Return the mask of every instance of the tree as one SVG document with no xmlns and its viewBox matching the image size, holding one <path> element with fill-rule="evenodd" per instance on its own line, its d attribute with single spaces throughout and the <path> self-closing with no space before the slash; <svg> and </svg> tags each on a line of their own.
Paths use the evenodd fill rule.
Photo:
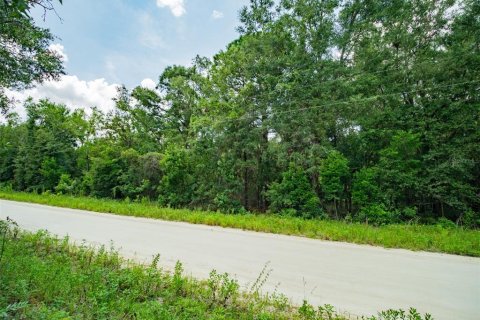
<svg viewBox="0 0 480 320">
<path fill-rule="evenodd" d="M 124 198 L 126 195 L 122 193 L 122 189 L 121 178 L 125 171 L 126 170 L 124 162 L 120 158 L 120 153 L 118 149 L 109 145 L 107 145 L 102 147 L 100 152 L 94 157 L 91 169 L 86 177 L 91 179 L 91 185 L 87 186 L 93 196 L 99 197 L 118 198 Z"/>
<path fill-rule="evenodd" d="M 381 157 L 379 163 L 382 186 L 387 200 L 391 208 L 403 207 L 409 203 L 414 202 L 414 198 L 418 189 L 420 162 L 418 158 L 418 152 L 420 148 L 419 136 L 408 132 L 400 131 L 393 136 L 389 146 L 380 152 Z"/>
<path fill-rule="evenodd" d="M 193 134 L 191 126 L 193 117 L 197 114 L 199 105 L 199 100 L 201 96 L 200 80 L 201 76 L 197 71 L 195 66 L 187 68 L 180 66 L 167 67 L 160 77 L 159 82 L 159 90 L 165 94 L 163 102 L 167 110 L 164 116 L 164 121 L 167 138 L 173 142 L 180 144 L 188 148 L 188 146 Z"/>
<path fill-rule="evenodd" d="M 21 123 L 17 114 L 7 114 L 6 123 L 0 126 L 0 184 L 7 183 L 5 184 L 10 184 L 14 181 L 15 161 L 24 138 L 26 134 L 26 129 L 25 124 Z"/>
<path fill-rule="evenodd" d="M 140 156 L 137 151 L 130 149 L 121 153 L 121 159 L 125 167 L 120 178 L 120 184 L 119 188 L 122 193 L 122 195 L 134 200 L 144 198 L 151 200 L 157 200 L 158 196 L 158 191 L 157 189 L 163 176 L 163 172 L 161 168 L 161 160 L 163 156 L 161 154 L 151 152 Z"/>
<path fill-rule="evenodd" d="M 348 164 L 348 160 L 342 154 L 337 151 L 333 150 L 328 155 L 322 162 L 320 169 L 320 185 L 327 201 L 333 201 L 334 205 L 335 218 L 339 219 L 338 210 L 338 201 L 347 199 L 346 198 L 347 185 L 350 174 Z"/>
<path fill-rule="evenodd" d="M 62 174 L 75 174 L 76 158 L 75 150 L 79 141 L 75 127 L 76 120 L 74 115 L 63 105 L 54 104 L 47 100 L 42 100 L 37 103 L 29 101 L 26 105 L 27 112 L 26 133 L 22 138 L 15 160 L 14 168 L 14 175 L 15 187 L 20 190 L 38 191 L 53 190 L 57 184 Z"/>
<path fill-rule="evenodd" d="M 17 90 L 21 90 L 50 79 L 56 79 L 63 73 L 63 69 L 61 57 L 56 53 L 48 48 L 54 38 L 49 30 L 40 28 L 34 25 L 34 21 L 29 15 L 29 11 L 32 7 L 37 6 L 43 7 L 45 11 L 53 9 L 52 1 L 48 0 L 9 0 L 0 2 L 0 112 L 6 114 L 11 102 L 5 94 L 5 89 Z"/>
</svg>

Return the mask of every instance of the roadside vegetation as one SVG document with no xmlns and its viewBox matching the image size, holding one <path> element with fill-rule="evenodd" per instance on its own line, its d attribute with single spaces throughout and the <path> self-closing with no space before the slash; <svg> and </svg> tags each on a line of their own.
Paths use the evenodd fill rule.
<svg viewBox="0 0 480 320">
<path fill-rule="evenodd" d="M 37 194 L 16 192 L 0 189 L 0 198 L 10 200 L 44 204 L 54 206 L 130 216 L 176 221 L 182 221 L 190 223 L 226 227 L 280 234 L 301 236 L 310 238 L 381 246 L 389 248 L 401 248 L 413 250 L 420 250 L 470 256 L 480 256 L 480 231 L 460 228 L 449 223 L 442 225 L 395 224 L 380 226 L 369 225 L 364 223 L 328 220 L 310 219 L 270 214 L 226 214 L 218 212 L 165 208 L 149 202 L 139 203 L 133 202 L 49 194 Z"/>
<path fill-rule="evenodd" d="M 115 250 L 103 248 L 94 249 L 85 245 L 75 246 L 67 238 L 61 239 L 53 237 L 46 232 L 28 233 L 20 230 L 10 221 L 0 221 L 0 319 L 7 319 L 140 319 L 282 319 L 325 320 L 341 320 L 354 319 L 339 314 L 329 305 L 314 307 L 305 302 L 301 307 L 293 307 L 286 298 L 279 294 L 261 295 L 261 282 L 269 275 L 262 273 L 256 283 L 245 290 L 240 290 L 238 283 L 227 274 L 222 274 L 212 271 L 208 279 L 201 281 L 183 275 L 182 264 L 178 262 L 173 271 L 163 270 L 158 264 L 160 257 L 156 255 L 150 265 L 146 266 L 122 259 Z M 391 310 L 382 313 L 375 317 L 361 318 L 367 320 L 397 320 L 404 319 L 413 320 L 432 319 L 427 315 L 423 317 L 413 309 L 408 312 Z"/>
</svg>

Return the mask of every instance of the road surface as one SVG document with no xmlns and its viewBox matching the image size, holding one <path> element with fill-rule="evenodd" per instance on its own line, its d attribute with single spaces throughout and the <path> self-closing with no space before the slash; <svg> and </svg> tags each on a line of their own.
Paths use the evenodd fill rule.
<svg viewBox="0 0 480 320">
<path fill-rule="evenodd" d="M 84 240 L 92 244 L 114 245 L 124 256 L 148 263 L 156 253 L 161 254 L 160 263 L 171 269 L 177 260 L 182 261 L 187 273 L 195 277 L 206 278 L 212 269 L 222 272 L 227 272 L 236 277 L 244 288 L 252 284 L 267 263 L 271 272 L 264 290 L 282 292 L 296 304 L 305 299 L 314 304 L 331 304 L 341 311 L 357 315 L 371 315 L 385 309 L 414 307 L 422 313 L 429 312 L 437 319 L 480 319 L 480 259 L 467 257 L 394 249 L 385 249 L 376 247 L 253 232 L 190 224 L 120 216 L 0 200 L 0 220 L 8 216 L 18 222 L 21 227 L 28 230 L 46 229 L 60 236 L 69 235 L 75 242 Z"/>
</svg>

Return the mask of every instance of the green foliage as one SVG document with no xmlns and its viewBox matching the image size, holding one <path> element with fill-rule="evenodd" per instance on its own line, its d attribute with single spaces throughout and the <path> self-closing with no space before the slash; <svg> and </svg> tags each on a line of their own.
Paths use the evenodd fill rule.
<svg viewBox="0 0 480 320">
<path fill-rule="evenodd" d="M 9 175 L 13 175 L 14 186 L 21 190 L 34 190 L 38 191 L 53 190 L 57 185 L 62 174 L 69 174 L 74 175 L 76 171 L 74 155 L 78 137 L 78 133 L 75 129 L 79 122 L 83 121 L 63 105 L 57 105 L 45 100 L 35 103 L 27 101 L 27 120 L 22 129 L 17 131 L 23 133 L 19 138 L 21 142 L 16 151 L 16 156 Z"/>
<path fill-rule="evenodd" d="M 123 163 L 117 154 L 116 150 L 112 149 L 108 149 L 103 152 L 102 157 L 96 158 L 94 159 L 91 170 L 92 187 L 92 195 L 102 197 L 118 198 L 122 196 L 119 186 L 121 177 L 124 169 Z"/>
<path fill-rule="evenodd" d="M 25 135 L 25 126 L 19 126 L 18 120 L 18 115 L 14 114 L 10 114 L 7 118 L 7 121 L 5 125 L 0 125 L 0 181 L 5 183 L 6 182 L 13 184 L 15 167 L 15 161 L 18 155 L 22 139 Z"/>
<path fill-rule="evenodd" d="M 323 161 L 320 170 L 320 181 L 322 189 L 326 196 L 327 200 L 341 199 L 342 197 L 349 174 L 348 161 L 342 154 L 336 151 L 333 151 L 328 154 L 327 158 Z"/>
<path fill-rule="evenodd" d="M 322 162 L 320 169 L 320 185 L 327 201 L 334 201 L 334 206 L 335 214 L 338 220 L 338 201 L 346 199 L 346 186 L 349 179 L 350 173 L 348 165 L 348 160 L 339 152 L 335 150 L 329 152 L 327 157 Z"/>
<path fill-rule="evenodd" d="M 217 193 L 214 199 L 213 200 L 213 204 L 218 211 L 226 213 L 243 213 L 246 211 L 238 200 L 232 198 L 231 193 L 232 192 L 226 191 L 222 191 L 224 192 Z"/>
<path fill-rule="evenodd" d="M 433 320 L 433 318 L 430 314 L 426 314 L 423 316 L 415 309 L 414 308 L 410 308 L 407 313 L 403 310 L 389 310 L 379 313 L 378 317 L 367 318 L 369 319 L 367 320 Z"/>
<path fill-rule="evenodd" d="M 333 306 L 329 305 L 320 306 L 317 308 L 315 308 L 306 301 L 304 300 L 303 305 L 299 308 L 299 312 L 303 319 L 308 320 L 341 320 L 345 317 L 337 314 Z"/>
<path fill-rule="evenodd" d="M 443 228 L 449 229 L 453 229 L 457 227 L 455 223 L 448 219 L 442 217 L 437 220 L 437 225 L 442 227 Z"/>
<path fill-rule="evenodd" d="M 355 205 L 362 207 L 372 204 L 381 202 L 382 198 L 381 190 L 379 184 L 379 172 L 378 168 L 374 167 L 364 168 L 355 173 L 353 181 L 352 192 L 352 200 Z"/>
<path fill-rule="evenodd" d="M 480 226 L 480 213 L 477 213 L 472 210 L 467 210 L 461 218 L 461 222 L 468 228 L 479 228 Z"/>
<path fill-rule="evenodd" d="M 291 164 L 288 170 L 282 174 L 282 180 L 271 185 L 267 194 L 267 198 L 270 203 L 270 209 L 276 212 L 283 213 L 287 215 L 307 218 L 320 217 L 322 216 L 322 211 L 318 197 L 314 192 L 303 169 L 295 165 Z"/>
<path fill-rule="evenodd" d="M 189 156 L 188 149 L 172 148 L 167 150 L 161 162 L 161 166 L 164 173 L 158 189 L 160 194 L 158 200 L 161 205 L 169 205 L 173 207 L 177 207 L 186 206 L 191 201 L 194 190 L 194 179 L 192 175 L 193 165 Z"/>
<path fill-rule="evenodd" d="M 45 11 L 54 9 L 50 0 L 13 0 L 0 2 L 0 43 L 0 113 L 6 114 L 12 103 L 5 95 L 5 89 L 24 89 L 49 79 L 56 79 L 59 75 L 63 74 L 63 68 L 61 58 L 58 54 L 48 48 L 54 39 L 53 35 L 48 30 L 35 26 L 33 19 L 29 15 L 30 9 L 36 6 L 43 7 Z"/>
<path fill-rule="evenodd" d="M 407 221 L 411 221 L 417 217 L 417 208 L 413 207 L 406 207 L 401 211 L 401 215 L 403 219 Z"/>
<path fill-rule="evenodd" d="M 230 304 L 235 304 L 239 296 L 239 285 L 237 281 L 229 277 L 228 273 L 220 274 L 217 273 L 215 269 L 210 272 L 209 278 L 207 282 L 209 291 L 211 296 L 210 301 L 211 304 L 217 304 L 221 305 L 226 306 Z"/>
<path fill-rule="evenodd" d="M 419 136 L 411 133 L 402 131 L 395 134 L 392 138 L 388 147 L 380 151 L 380 160 L 379 167 L 382 183 L 386 198 L 392 207 L 401 207 L 410 202 L 416 196 L 416 192 L 419 188 L 420 160 L 418 158 L 418 152 L 420 148 Z"/>
<path fill-rule="evenodd" d="M 119 188 L 123 196 L 135 199 L 147 198 L 150 200 L 155 200 L 158 196 L 158 192 L 157 188 L 162 178 L 163 174 L 161 166 L 162 155 L 158 153 L 148 153 L 140 156 L 137 151 L 130 149 L 121 153 L 121 158 L 124 168 L 119 183 L 120 184 Z"/>
<path fill-rule="evenodd" d="M 71 178 L 72 177 L 68 174 L 62 174 L 56 187 L 55 188 L 56 193 L 60 194 L 73 195 L 77 194 L 78 192 L 78 181 Z"/>
<path fill-rule="evenodd" d="M 367 224 L 371 224 L 377 226 L 395 223 L 399 223 L 399 218 L 395 212 L 388 212 L 384 205 L 380 204 L 372 204 L 362 208 L 356 216 L 356 219 L 360 222 L 364 222 Z"/>
<path fill-rule="evenodd" d="M 41 175 L 43 187 L 48 190 L 52 190 L 58 183 L 62 174 L 62 168 L 58 164 L 56 159 L 52 157 L 45 157 L 41 163 L 39 171 Z"/>
</svg>

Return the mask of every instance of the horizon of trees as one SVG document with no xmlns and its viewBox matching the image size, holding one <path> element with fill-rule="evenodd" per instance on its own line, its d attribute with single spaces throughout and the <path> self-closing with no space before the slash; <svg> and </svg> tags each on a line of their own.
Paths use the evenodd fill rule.
<svg viewBox="0 0 480 320">
<path fill-rule="evenodd" d="M 196 56 L 191 66 L 169 66 L 160 75 L 156 91 L 138 86 L 130 91 L 120 87 L 114 110 L 105 114 L 95 108 L 88 116 L 80 107 L 74 110 L 47 100 L 25 103 L 27 117 L 22 121 L 15 113 L 7 112 L 5 124 L 0 125 L 0 184 L 20 191 L 57 193 L 142 201 L 157 201 L 160 205 L 236 212 L 269 212 L 301 217 L 343 219 L 381 224 L 414 221 L 429 223 L 441 219 L 472 227 L 480 226 L 480 19 L 479 1 L 421 0 L 397 1 L 331 0 L 252 0 L 240 13 L 239 37 L 211 59 Z"/>
</svg>

